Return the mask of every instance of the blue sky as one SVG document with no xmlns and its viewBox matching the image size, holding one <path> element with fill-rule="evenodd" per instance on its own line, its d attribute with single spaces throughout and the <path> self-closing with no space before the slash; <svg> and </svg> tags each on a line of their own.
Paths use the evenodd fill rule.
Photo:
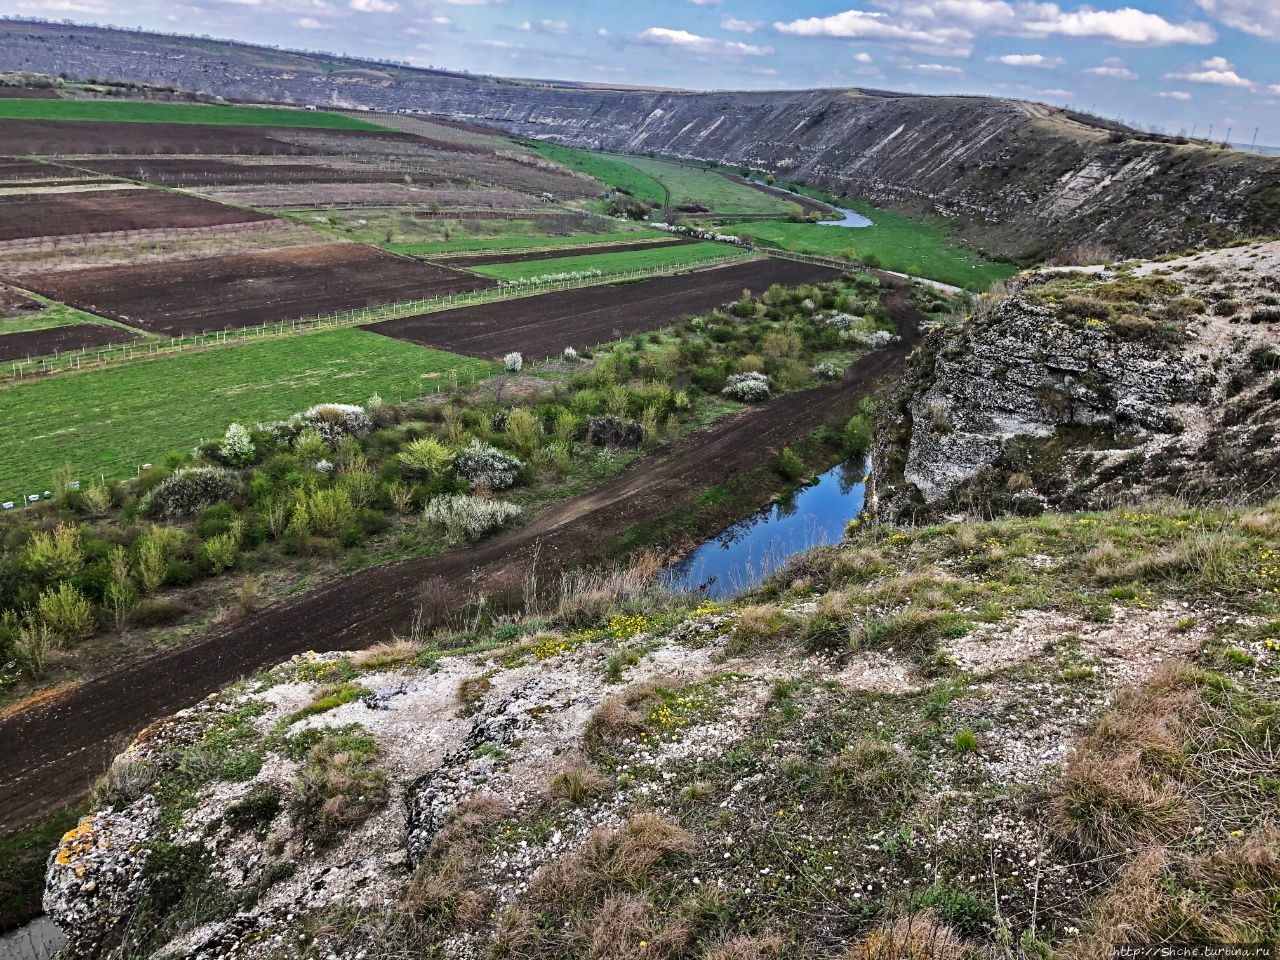
<svg viewBox="0 0 1280 960">
<path fill-rule="evenodd" d="M 863 86 L 934 93 L 990 93 L 1071 105 L 1141 126 L 1222 136 L 1231 127 L 1233 140 L 1249 142 L 1260 126 L 1259 142 L 1280 144 L 1280 0 L 1098 0 L 1091 4 L 1021 0 L 652 0 L 643 3 L 510 0 L 130 0 L 127 6 L 115 0 L 0 0 L 0 13 L 131 26 L 402 60 L 412 63 L 503 75 L 708 89 Z"/>
</svg>

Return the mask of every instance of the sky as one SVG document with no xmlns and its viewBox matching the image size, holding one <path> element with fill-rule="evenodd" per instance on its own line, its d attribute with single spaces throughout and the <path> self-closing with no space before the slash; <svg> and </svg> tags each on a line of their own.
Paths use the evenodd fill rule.
<svg viewBox="0 0 1280 960">
<path fill-rule="evenodd" d="M 218 37 L 497 75 L 702 89 L 780 89 L 851 86 L 940 94 L 959 93 L 1009 96 L 1075 107 L 1144 128 L 1230 138 L 1237 142 L 1280 144 L 1280 0 L 1102 0 L 1089 4 L 1017 0 L 594 0 L 135 0 L 0 0 L 0 13 Z"/>
</svg>

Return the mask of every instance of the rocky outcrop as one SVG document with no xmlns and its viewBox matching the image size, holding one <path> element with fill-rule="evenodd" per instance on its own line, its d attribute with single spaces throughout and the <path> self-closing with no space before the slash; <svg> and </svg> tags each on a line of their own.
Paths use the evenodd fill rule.
<svg viewBox="0 0 1280 960">
<path fill-rule="evenodd" d="M 46 912 L 68 937 L 68 945 L 60 957 L 95 957 L 114 937 L 118 937 L 143 894 L 145 886 L 143 871 L 148 853 L 147 844 L 154 836 L 160 810 L 154 798 L 148 795 L 119 810 L 108 809 L 85 816 L 63 838 L 49 860 L 43 906 Z"/>
<path fill-rule="evenodd" d="M 1021 275 L 1006 293 L 985 296 L 972 316 L 958 327 L 934 330 L 890 405 L 875 448 L 881 509 L 886 516 L 925 515 L 960 507 L 1034 510 L 1049 505 L 1085 506 L 1156 492 L 1217 496 L 1269 488 L 1276 480 L 1273 424 L 1280 418 L 1269 376 L 1280 340 L 1270 305 L 1280 284 L 1280 244 L 1266 244 L 1112 272 L 1045 272 Z M 1224 448 L 1231 447 L 1230 467 L 1225 466 Z"/>
<path fill-rule="evenodd" d="M 281 51 L 262 58 L 254 48 L 66 25 L 7 23 L 0 26 L 0 68 L 168 84 L 234 98 L 425 112 L 582 147 L 664 154 L 762 170 L 873 203 L 944 220 L 959 236 L 989 252 L 1036 259 L 1081 242 L 1103 242 L 1123 255 L 1143 255 L 1274 232 L 1280 220 L 1280 161 L 1140 133 L 1046 106 L 988 97 L 932 97 L 848 89 L 710 93 L 606 89 L 483 78 Z"/>
</svg>

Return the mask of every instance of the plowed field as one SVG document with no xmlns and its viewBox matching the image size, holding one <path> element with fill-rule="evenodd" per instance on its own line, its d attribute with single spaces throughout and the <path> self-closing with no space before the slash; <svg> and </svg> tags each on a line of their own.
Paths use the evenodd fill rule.
<svg viewBox="0 0 1280 960">
<path fill-rule="evenodd" d="M 34 237 L 83 235 L 125 230 L 202 227 L 269 220 L 271 215 L 216 203 L 170 190 L 126 189 L 8 196 L 0 197 L 0 241 Z"/>
<path fill-rule="evenodd" d="M 586 347 L 623 335 L 657 329 L 687 316 L 709 311 L 739 298 L 745 288 L 760 293 L 776 282 L 785 286 L 828 281 L 838 275 L 833 269 L 769 258 L 708 270 L 617 285 L 590 287 L 382 322 L 365 327 L 374 332 L 462 354 L 494 360 L 514 350 L 533 358 L 559 354 L 565 346 Z"/>
<path fill-rule="evenodd" d="M 402 258 L 362 245 L 337 243 L 172 262 L 84 269 L 24 276 L 21 285 L 59 301 L 157 333 L 179 335 L 241 327 L 493 286 L 492 280 Z"/>
</svg>

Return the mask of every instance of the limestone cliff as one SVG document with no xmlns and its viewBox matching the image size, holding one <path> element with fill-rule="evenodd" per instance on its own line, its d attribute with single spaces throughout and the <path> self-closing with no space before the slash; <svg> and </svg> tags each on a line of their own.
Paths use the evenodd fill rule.
<svg viewBox="0 0 1280 960">
<path fill-rule="evenodd" d="M 957 327 L 934 330 L 890 404 L 878 439 L 876 459 L 883 513 L 894 516 L 934 514 L 955 508 L 1037 510 L 1047 506 L 1094 506 L 1156 493 L 1215 498 L 1260 496 L 1274 490 L 1280 479 L 1280 452 L 1273 437 L 1280 418 L 1280 328 L 1280 243 L 1238 247 L 1159 263 L 1129 264 L 1118 270 L 1032 272 L 1016 277 L 1004 291 L 983 296 L 973 315 Z"/>
</svg>

